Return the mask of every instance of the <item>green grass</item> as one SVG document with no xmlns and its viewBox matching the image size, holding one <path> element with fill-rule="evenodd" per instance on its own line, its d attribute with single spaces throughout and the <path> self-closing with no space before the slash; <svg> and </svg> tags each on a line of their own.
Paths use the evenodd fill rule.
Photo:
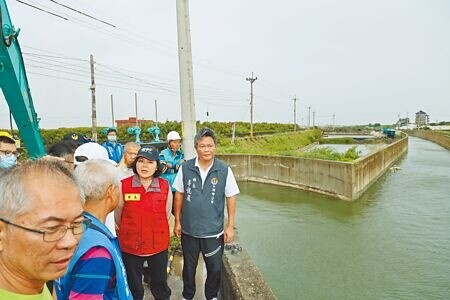
<svg viewBox="0 0 450 300">
<path fill-rule="evenodd" d="M 344 153 L 341 153 L 336 151 L 329 147 L 327 147 L 316 149 L 301 153 L 300 157 L 301 156 L 307 158 L 338 161 L 350 162 L 358 158 L 360 156 L 359 155 L 356 149 L 356 146 L 353 146 Z"/>
<path fill-rule="evenodd" d="M 234 145 L 232 145 L 230 139 L 223 138 L 219 140 L 218 153 L 227 154 L 233 153 L 246 154 L 275 155 L 286 155 L 290 156 L 294 155 L 296 151 L 316 141 L 321 137 L 321 130 L 314 129 L 314 130 L 301 131 L 297 132 L 292 132 L 288 134 L 281 134 L 262 136 L 251 138 L 237 138 Z"/>
<path fill-rule="evenodd" d="M 326 138 L 320 138 L 319 140 L 320 144 L 375 144 L 380 142 L 380 140 L 378 139 L 355 139 L 351 137 L 343 137 L 341 138 L 330 138 L 324 139 Z"/>
<path fill-rule="evenodd" d="M 309 145 L 314 142 L 321 140 L 321 131 L 316 129 L 303 131 L 294 133 L 270 135 L 261 137 L 249 138 L 238 138 L 232 146 L 230 139 L 219 139 L 218 154 L 243 154 L 270 155 L 291 156 L 318 159 L 340 161 L 353 161 L 359 157 L 355 146 L 343 153 L 336 151 L 329 147 L 312 150 L 305 152 L 301 149 Z M 340 141 L 345 144 L 355 143 L 354 139 L 341 138 Z"/>
</svg>

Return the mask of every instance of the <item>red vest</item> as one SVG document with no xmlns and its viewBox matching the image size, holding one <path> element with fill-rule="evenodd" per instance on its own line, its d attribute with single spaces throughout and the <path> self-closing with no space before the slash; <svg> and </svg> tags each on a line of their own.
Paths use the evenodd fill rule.
<svg viewBox="0 0 450 300">
<path fill-rule="evenodd" d="M 147 192 L 142 185 L 134 187 L 132 185 L 134 176 L 122 179 L 122 192 L 124 203 L 119 230 L 119 240 L 121 251 L 135 255 L 142 256 L 155 254 L 168 249 L 170 237 L 169 232 L 169 226 L 166 213 L 166 206 L 169 186 L 167 181 L 158 177 L 154 179 Z M 159 188 L 156 184 L 159 183 Z"/>
</svg>

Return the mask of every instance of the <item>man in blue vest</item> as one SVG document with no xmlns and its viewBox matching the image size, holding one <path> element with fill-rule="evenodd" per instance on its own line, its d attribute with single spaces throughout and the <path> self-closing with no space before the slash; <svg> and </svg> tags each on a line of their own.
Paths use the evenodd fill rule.
<svg viewBox="0 0 450 300">
<path fill-rule="evenodd" d="M 92 222 L 83 235 L 79 245 L 69 265 L 67 273 L 55 282 L 55 289 L 58 299 L 71 299 L 75 297 L 82 299 L 133 299 L 128 285 L 125 267 L 123 263 L 117 238 L 111 233 L 105 225 L 106 216 L 117 207 L 120 195 L 119 173 L 116 167 L 108 161 L 92 159 L 79 164 L 75 170 L 74 174 L 86 198 L 84 206 L 84 216 Z"/>
<path fill-rule="evenodd" d="M 114 161 L 118 164 L 122 158 L 124 150 L 123 145 L 118 142 L 117 139 L 117 129 L 113 127 L 107 129 L 107 141 L 101 145 L 105 147 L 108 152 L 109 159 L 113 160 Z"/>
<path fill-rule="evenodd" d="M 175 220 L 174 229 L 174 234 L 181 238 L 184 259 L 183 272 L 183 299 L 193 299 L 195 294 L 195 275 L 200 251 L 201 252 L 207 269 L 207 276 L 205 284 L 205 296 L 208 300 L 217 299 L 221 278 L 222 259 L 224 243 L 232 242 L 234 235 L 234 228 L 236 201 L 235 196 L 240 192 L 231 169 L 225 163 L 215 157 L 217 141 L 214 131 L 208 128 L 203 128 L 195 135 L 194 144 L 198 157 L 186 161 L 179 170 L 178 174 L 173 184 L 176 191 L 174 207 Z M 224 213 L 225 203 L 227 208 L 228 218 L 228 224 L 224 230 Z"/>
</svg>

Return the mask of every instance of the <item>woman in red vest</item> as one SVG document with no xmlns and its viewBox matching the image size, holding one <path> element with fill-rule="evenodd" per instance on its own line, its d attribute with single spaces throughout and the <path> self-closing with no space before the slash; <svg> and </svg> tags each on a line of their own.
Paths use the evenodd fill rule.
<svg viewBox="0 0 450 300">
<path fill-rule="evenodd" d="M 159 153 L 154 147 L 143 147 L 139 151 L 132 167 L 134 175 L 122 180 L 122 198 L 116 211 L 116 221 L 119 225 L 119 241 L 123 259 L 126 268 L 129 285 L 134 299 L 143 299 L 144 289 L 142 283 L 143 265 L 146 260 L 150 270 L 151 291 L 156 300 L 170 299 L 171 291 L 167 284 L 167 274 L 166 270 L 168 259 L 168 249 L 170 237 L 168 220 L 172 206 L 172 194 L 168 183 L 165 179 L 159 178 Z"/>
</svg>

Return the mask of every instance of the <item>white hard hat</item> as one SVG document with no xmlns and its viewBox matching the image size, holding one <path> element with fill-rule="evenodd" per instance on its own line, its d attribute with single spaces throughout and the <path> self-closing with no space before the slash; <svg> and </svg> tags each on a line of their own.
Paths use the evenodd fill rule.
<svg viewBox="0 0 450 300">
<path fill-rule="evenodd" d="M 167 142 L 170 142 L 172 140 L 181 140 L 181 138 L 178 132 L 174 131 L 172 131 L 168 133 L 167 138 Z"/>
<path fill-rule="evenodd" d="M 109 159 L 108 152 L 104 147 L 94 142 L 89 142 L 79 146 L 75 151 L 74 154 L 74 164 L 77 165 L 81 163 L 83 161 L 91 159 L 96 159 L 105 160 L 110 162 L 115 165 L 117 165 L 115 161 Z"/>
</svg>

